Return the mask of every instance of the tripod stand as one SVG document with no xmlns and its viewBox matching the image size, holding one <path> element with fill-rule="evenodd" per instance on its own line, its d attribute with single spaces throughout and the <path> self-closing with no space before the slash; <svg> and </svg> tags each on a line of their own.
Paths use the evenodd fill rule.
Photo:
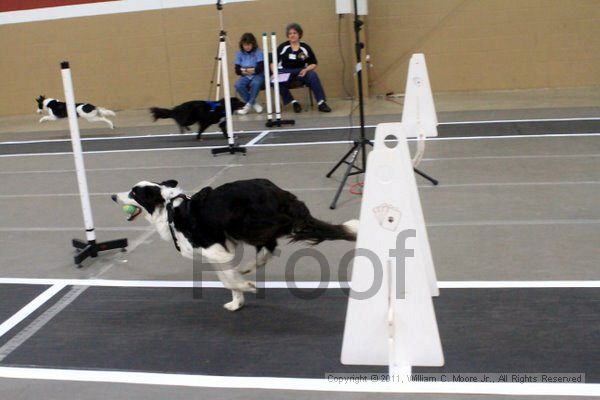
<svg viewBox="0 0 600 400">
<path fill-rule="evenodd" d="M 219 43 L 218 52 L 218 71 L 217 94 L 217 102 L 218 98 L 220 86 L 220 77 L 223 76 L 223 88 L 225 101 L 226 119 L 226 128 L 228 139 L 228 146 L 226 147 L 213 149 L 211 151 L 213 155 L 225 153 L 233 154 L 238 153 L 246 154 L 246 148 L 240 147 L 235 142 L 235 138 L 233 130 L 231 105 L 230 100 L 230 94 L 227 57 L 226 42 L 227 35 L 223 28 L 223 17 L 222 13 L 223 7 L 221 0 L 217 0 L 216 6 L 218 11 L 220 23 Z"/>
<path fill-rule="evenodd" d="M 335 209 L 339 198 L 349 176 L 365 173 L 367 165 L 366 152 L 366 145 L 373 145 L 371 141 L 365 137 L 364 104 L 362 81 L 361 49 L 365 46 L 360 40 L 360 33 L 363 23 L 358 16 L 357 0 L 354 0 L 354 21 L 355 43 L 355 50 L 357 62 L 356 69 L 359 103 L 360 125 L 360 139 L 355 140 L 352 147 L 325 176 L 329 178 L 342 164 L 347 164 L 347 167 L 334 198 L 330 205 L 330 209 Z M 435 186 L 440 182 L 414 167 L 413 171 L 428 180 Z M 357 159 L 361 161 L 363 166 L 357 165 Z"/>
</svg>

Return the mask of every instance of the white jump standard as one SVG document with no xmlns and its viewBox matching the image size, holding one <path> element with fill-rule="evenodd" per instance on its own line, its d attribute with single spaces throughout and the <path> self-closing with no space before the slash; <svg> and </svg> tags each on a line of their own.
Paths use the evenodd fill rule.
<svg viewBox="0 0 600 400">
<path fill-rule="evenodd" d="M 85 227 L 87 242 L 77 239 L 73 239 L 72 244 L 76 249 L 76 254 L 74 257 L 74 262 L 79 268 L 84 260 L 89 257 L 97 258 L 98 252 L 114 249 L 120 249 L 124 250 L 128 245 L 127 239 L 119 239 L 100 243 L 96 243 L 96 238 L 90 202 L 81 143 L 73 88 L 71 74 L 68 61 L 61 62 L 61 71 L 66 101 L 68 118 L 78 183 Z"/>
<path fill-rule="evenodd" d="M 379 124 L 376 129 L 373 150 L 368 157 L 369 169 L 365 171 L 365 181 L 357 242 L 357 257 L 354 263 L 341 358 L 343 364 L 372 365 L 388 365 L 390 374 L 410 374 L 413 366 L 444 366 L 444 358 L 432 298 L 439 295 L 435 270 L 415 177 L 413 173 L 422 156 L 425 137 L 437 137 L 437 119 L 423 54 L 414 54 L 410 59 L 402 123 Z M 407 137 L 419 137 L 419 148 L 415 157 L 411 160 Z"/>
<path fill-rule="evenodd" d="M 264 62 L 265 86 L 267 109 L 267 118 L 266 127 L 280 126 L 285 125 L 294 125 L 296 120 L 281 120 L 281 109 L 279 85 L 278 63 L 277 46 L 277 41 L 275 32 L 271 32 L 271 51 L 273 70 L 273 85 L 274 95 L 273 102 L 275 110 L 275 120 L 273 120 L 273 108 L 271 104 L 271 88 L 270 69 L 268 53 L 268 46 L 267 33 L 263 33 L 262 37 Z"/>
</svg>

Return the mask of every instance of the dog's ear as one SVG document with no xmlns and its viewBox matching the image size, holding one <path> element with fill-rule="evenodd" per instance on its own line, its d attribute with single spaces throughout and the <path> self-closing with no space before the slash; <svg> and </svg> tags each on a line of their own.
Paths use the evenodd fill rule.
<svg viewBox="0 0 600 400">
<path fill-rule="evenodd" d="M 160 185 L 172 188 L 174 188 L 178 186 L 178 182 L 175 180 L 168 180 L 160 183 Z"/>
</svg>

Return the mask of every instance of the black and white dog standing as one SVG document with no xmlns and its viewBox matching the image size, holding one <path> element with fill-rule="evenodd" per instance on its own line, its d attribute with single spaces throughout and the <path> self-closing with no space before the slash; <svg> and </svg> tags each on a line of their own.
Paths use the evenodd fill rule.
<svg viewBox="0 0 600 400">
<path fill-rule="evenodd" d="M 41 123 L 48 121 L 53 121 L 61 118 L 65 118 L 68 116 L 66 103 L 40 95 L 36 100 L 38 107 L 37 113 L 40 114 L 47 112 L 46 116 L 42 117 L 39 121 Z M 87 103 L 76 103 L 76 111 L 78 116 L 83 118 L 90 122 L 105 122 L 112 129 L 114 129 L 113 123 L 106 117 L 116 115 L 113 111 Z"/>
<path fill-rule="evenodd" d="M 202 256 L 204 260 L 216 266 L 216 272 L 225 287 L 232 291 L 233 300 L 223 306 L 230 311 L 236 311 L 244 305 L 244 292 L 257 292 L 255 283 L 244 279 L 242 275 L 251 272 L 265 265 L 277 247 L 279 238 L 287 237 L 294 241 L 305 241 L 315 245 L 326 240 L 342 240 L 355 241 L 358 227 L 358 220 L 352 220 L 340 225 L 329 224 L 313 217 L 305 204 L 291 193 L 280 188 L 267 179 L 253 179 L 228 183 L 215 188 L 206 187 L 190 197 L 184 195 L 177 182 L 173 180 L 157 183 L 145 181 L 139 182 L 129 191 L 112 195 L 112 199 L 122 205 L 132 205 L 137 208 L 127 219 L 131 221 L 141 214 L 156 227 L 157 231 L 164 240 L 173 241 L 178 251 L 185 257 Z M 233 265 L 235 248 L 238 241 L 256 247 L 257 254 L 255 262 L 237 267 Z"/>
</svg>

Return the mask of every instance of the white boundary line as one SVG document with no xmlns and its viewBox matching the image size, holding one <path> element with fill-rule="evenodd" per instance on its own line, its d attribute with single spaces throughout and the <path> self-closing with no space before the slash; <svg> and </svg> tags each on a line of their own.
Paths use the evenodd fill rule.
<svg viewBox="0 0 600 400">
<path fill-rule="evenodd" d="M 225 166 L 234 167 L 245 167 L 279 166 L 312 164 L 334 164 L 339 160 L 330 160 L 328 161 L 300 161 L 240 164 L 199 164 L 177 165 L 151 166 L 114 167 L 100 168 L 86 168 L 86 172 L 101 172 L 116 171 L 168 169 L 216 168 Z M 590 153 L 586 154 L 572 154 L 524 155 L 502 156 L 475 156 L 455 157 L 423 158 L 422 161 L 431 162 L 464 161 L 495 160 L 526 159 L 530 159 L 534 160 L 538 159 L 583 158 L 595 158 L 600 157 L 599 153 Z M 26 170 L 0 171 L 0 175 L 39 174 L 53 174 L 70 173 L 75 172 L 75 169 L 50 169 L 48 170 Z"/>
<path fill-rule="evenodd" d="M 439 190 L 442 188 L 446 188 L 450 189 L 455 188 L 488 187 L 500 187 L 523 186 L 531 187 L 532 186 L 546 186 L 577 185 L 599 185 L 600 181 L 558 181 L 554 182 L 494 182 L 472 183 L 443 184 L 438 186 L 425 185 L 418 185 L 419 188 L 428 189 L 433 188 Z M 0 194 L 0 199 L 37 198 L 68 197 L 75 197 L 81 195 L 78 193 L 44 193 L 32 194 L 25 193 L 21 194 Z M 323 187 L 293 188 L 283 187 L 283 189 L 291 192 L 312 191 L 333 191 L 338 189 L 335 187 Z M 109 196 L 115 192 L 92 192 L 89 196 Z M 233 167 L 239 167 L 237 165 Z"/>
<path fill-rule="evenodd" d="M 21 322 L 56 294 L 68 285 L 67 284 L 61 283 L 56 283 L 39 295 L 29 303 L 22 308 L 16 313 L 0 325 L 0 337 Z"/>
<path fill-rule="evenodd" d="M 249 147 L 250 147 L 254 145 L 261 140 L 266 136 L 272 132 L 269 131 L 263 131 L 244 146 Z"/>
<path fill-rule="evenodd" d="M 497 139 L 552 138 L 575 137 L 591 137 L 600 136 L 600 133 L 579 133 L 575 134 L 553 134 L 531 135 L 514 135 L 494 136 L 454 137 L 442 138 L 438 137 L 432 138 L 428 138 L 425 140 L 438 141 L 467 140 L 490 140 Z M 83 154 L 99 154 L 160 151 L 178 151 L 189 150 L 193 151 L 213 149 L 223 147 L 221 146 L 182 146 L 184 147 L 162 148 L 134 149 L 110 150 L 84 151 Z M 340 140 L 338 141 L 304 142 L 284 143 L 262 144 L 245 145 L 242 147 L 275 147 L 298 146 L 327 145 L 353 143 L 353 140 Z M 72 155 L 72 152 L 54 152 L 50 153 L 28 153 L 6 154 L 0 154 L 0 158 L 17 157 L 47 156 L 66 155 Z M 415 141 L 418 139 L 407 139 L 410 141 Z"/>
<path fill-rule="evenodd" d="M 600 117 L 578 117 L 574 118 L 547 118 L 533 119 L 493 120 L 466 121 L 441 122 L 437 125 L 450 125 L 473 124 L 480 124 L 503 123 L 512 123 L 535 122 L 556 122 L 579 121 L 595 121 L 600 120 Z"/>
<path fill-rule="evenodd" d="M 506 395 L 571 396 L 600 396 L 600 384 L 528 383 L 433 383 L 427 382 L 393 383 L 363 382 L 344 385 L 324 379 L 252 377 L 192 375 L 186 374 L 153 373 L 110 371 L 97 371 L 66 369 L 0 367 L 0 377 L 7 378 L 54 380 L 66 381 L 123 383 L 153 385 L 237 389 L 253 389 L 341 392 L 386 393 L 434 393 Z"/>
<path fill-rule="evenodd" d="M 0 284 L 59 285 L 115 287 L 146 287 L 169 288 L 191 288 L 195 287 L 212 288 L 222 288 L 223 284 L 219 281 L 191 281 L 175 280 L 171 281 L 141 280 L 81 279 L 37 278 L 0 278 Z M 443 288 L 461 288 L 465 289 L 486 288 L 600 288 L 600 280 L 557 280 L 555 281 L 438 281 L 438 287 Z M 284 281 L 270 281 L 262 282 L 256 282 L 259 287 L 275 289 L 286 288 L 311 289 L 321 288 L 326 289 L 349 288 L 348 282 L 330 281 L 331 282 L 307 281 L 288 282 Z"/>
</svg>

